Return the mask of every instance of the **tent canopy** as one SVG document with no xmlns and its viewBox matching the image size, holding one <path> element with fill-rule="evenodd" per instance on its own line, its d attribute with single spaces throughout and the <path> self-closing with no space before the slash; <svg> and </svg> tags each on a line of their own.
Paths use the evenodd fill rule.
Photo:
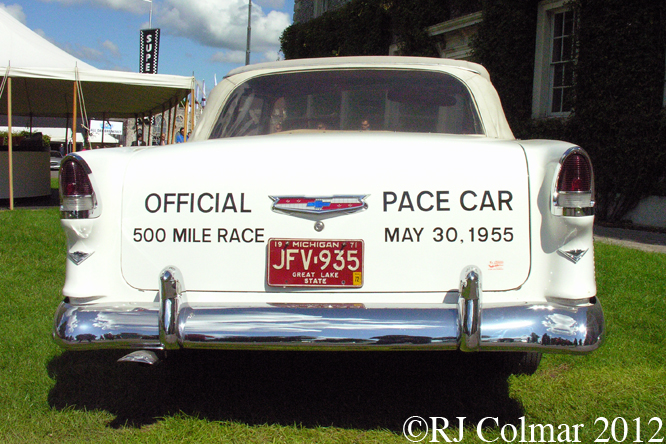
<svg viewBox="0 0 666 444">
<path fill-rule="evenodd" d="M 0 8 L 0 76 L 7 75 L 13 79 L 12 90 L 12 114 L 17 115 L 64 117 L 71 114 L 73 109 L 73 82 L 78 81 L 83 95 L 88 116 L 112 118 L 124 118 L 158 113 L 186 97 L 194 87 L 194 77 L 154 74 L 143 74 L 117 71 L 99 70 L 77 59 L 41 37 L 15 19 L 4 10 Z M 3 93 L 0 99 L 0 110 L 7 110 L 7 94 Z"/>
<path fill-rule="evenodd" d="M 79 70 L 78 76 L 85 103 L 85 108 L 89 117 L 122 118 L 160 113 L 165 109 L 173 106 L 191 92 L 194 82 L 194 77 L 188 77 L 153 74 L 143 74 L 115 71 L 93 70 Z M 26 115 L 60 117 L 71 115 L 73 107 L 73 82 L 77 80 L 77 69 L 14 68 L 13 61 L 8 74 L 13 78 L 12 91 L 12 111 L 14 115 Z M 7 95 L 3 94 L 0 100 L 0 110 L 7 110 Z"/>
</svg>

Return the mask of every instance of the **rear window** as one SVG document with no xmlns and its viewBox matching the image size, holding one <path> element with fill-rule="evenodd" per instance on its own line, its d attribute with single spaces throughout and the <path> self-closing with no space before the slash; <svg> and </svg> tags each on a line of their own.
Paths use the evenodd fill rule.
<svg viewBox="0 0 666 444">
<path fill-rule="evenodd" d="M 449 74 L 423 71 L 391 70 L 330 70 L 323 71 L 277 74 L 258 77 L 241 84 L 233 91 L 212 130 L 210 138 L 238 137 L 252 135 L 264 135 L 287 131 L 357 131 L 362 130 L 377 131 L 462 134 L 484 134 L 470 93 L 461 81 Z"/>
</svg>

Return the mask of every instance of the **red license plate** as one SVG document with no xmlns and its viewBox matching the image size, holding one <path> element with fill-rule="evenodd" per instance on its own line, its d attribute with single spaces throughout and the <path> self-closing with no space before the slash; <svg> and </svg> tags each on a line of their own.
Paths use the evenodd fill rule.
<svg viewBox="0 0 666 444">
<path fill-rule="evenodd" d="M 337 240 L 269 239 L 268 251 L 267 280 L 269 286 L 284 287 L 361 287 L 363 283 L 363 258 L 364 244 L 363 240 Z"/>
</svg>

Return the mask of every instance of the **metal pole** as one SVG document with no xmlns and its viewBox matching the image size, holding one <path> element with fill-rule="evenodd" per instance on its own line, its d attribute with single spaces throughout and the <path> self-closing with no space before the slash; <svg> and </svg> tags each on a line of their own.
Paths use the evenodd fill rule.
<svg viewBox="0 0 666 444">
<path fill-rule="evenodd" d="M 246 55 L 245 65 L 249 65 L 250 63 L 250 57 L 251 35 L 251 0 L 248 0 L 248 19 L 247 34 Z"/>
<path fill-rule="evenodd" d="M 150 0 L 150 7 L 149 24 L 149 29 L 152 29 L 152 22 L 153 6 L 153 2 L 154 1 Z"/>
</svg>

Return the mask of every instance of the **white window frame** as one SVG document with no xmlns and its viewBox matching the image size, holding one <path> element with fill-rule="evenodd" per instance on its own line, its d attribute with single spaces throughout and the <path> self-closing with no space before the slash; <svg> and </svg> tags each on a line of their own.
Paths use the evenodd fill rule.
<svg viewBox="0 0 666 444">
<path fill-rule="evenodd" d="M 532 118 L 563 117 L 569 116 L 570 112 L 559 112 L 555 113 L 551 111 L 553 83 L 551 69 L 553 34 L 553 18 L 555 14 L 572 10 L 567 4 L 567 0 L 544 0 L 538 4 L 538 9 L 534 75 L 532 101 Z"/>
</svg>

